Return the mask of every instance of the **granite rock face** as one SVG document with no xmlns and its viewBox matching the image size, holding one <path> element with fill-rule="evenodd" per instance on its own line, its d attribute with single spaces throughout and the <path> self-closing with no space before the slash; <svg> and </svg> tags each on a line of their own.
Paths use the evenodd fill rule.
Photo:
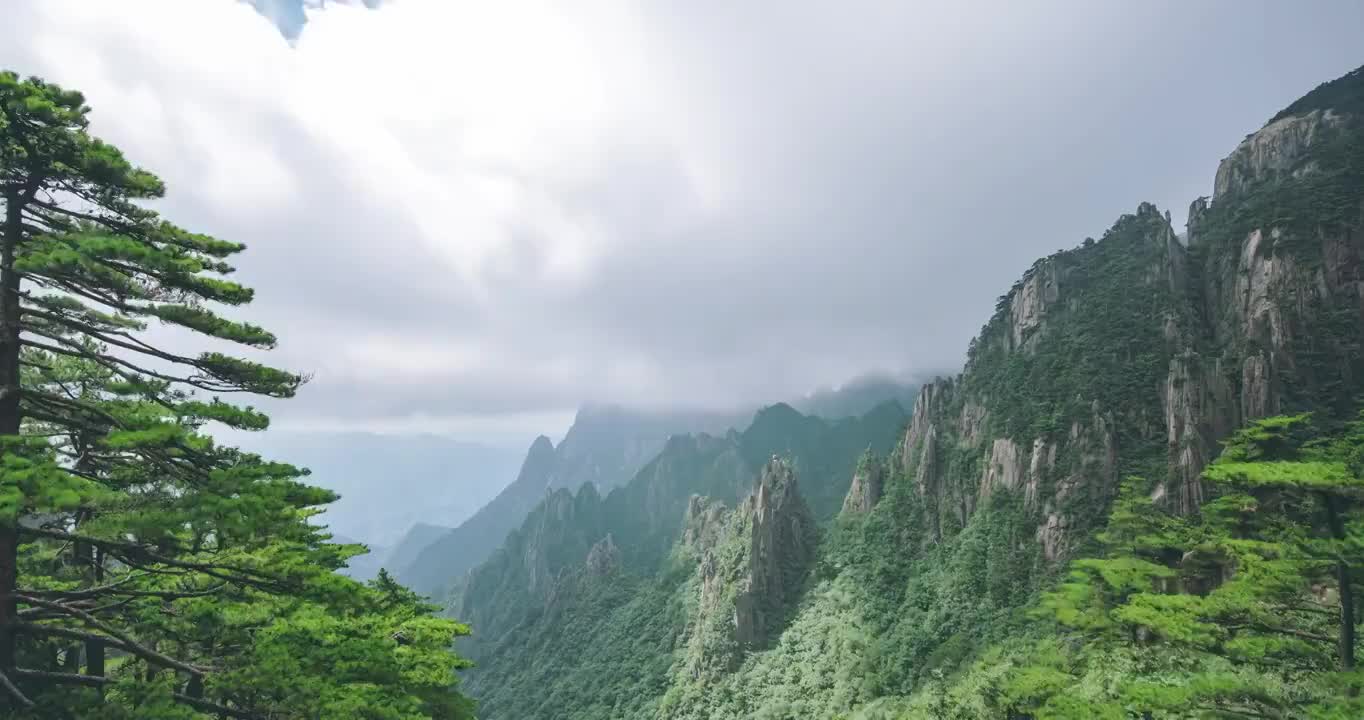
<svg viewBox="0 0 1364 720">
<path fill-rule="evenodd" d="M 947 524 L 961 526 L 992 498 L 1007 496 L 1034 517 L 1043 557 L 1058 562 L 1065 558 L 1076 534 L 1087 532 L 1130 467 L 1159 484 L 1154 492 L 1178 512 L 1195 512 L 1207 497 L 1200 474 L 1220 449 L 1219 442 L 1247 420 L 1320 406 L 1364 389 L 1364 187 L 1354 175 L 1339 173 L 1340 137 L 1364 137 L 1364 119 L 1337 109 L 1300 103 L 1243 140 L 1217 167 L 1213 195 L 1191 203 L 1184 240 L 1170 227 L 1170 215 L 1145 202 L 1101 238 L 1037 261 L 1001 300 L 994 317 L 973 342 L 962 374 L 922 385 L 900 448 L 890 464 L 891 483 L 903 477 L 923 499 L 934 539 L 940 539 Z M 1108 367 L 1109 376 L 1069 378 L 1064 388 L 1056 372 L 1019 371 L 1041 356 L 1059 357 L 1074 366 Z M 1104 333 L 1111 317 L 1128 323 L 1098 344 L 1085 344 L 1085 338 Z M 1344 205 L 1327 213 L 1320 198 L 1344 198 Z M 1150 310 L 1123 315 L 1122 304 Z M 1009 372 L 1020 373 L 1021 381 L 1000 381 Z M 1112 384 L 1131 385 L 1114 394 Z"/>
<path fill-rule="evenodd" d="M 845 514 L 853 513 L 866 514 L 878 503 L 884 491 L 885 475 L 884 465 L 872 457 L 866 457 L 854 473 L 851 487 L 845 499 L 842 511 Z"/>
<path fill-rule="evenodd" d="M 689 634 L 685 664 L 692 676 L 731 669 L 747 650 L 760 649 L 777 636 L 803 590 L 816 553 L 817 535 L 815 519 L 801 496 L 791 463 L 774 456 L 763 468 L 752 491 L 735 510 L 727 512 L 720 504 L 694 496 L 688 511 L 682 546 L 697 555 L 697 610 Z"/>
<path fill-rule="evenodd" d="M 609 533 L 592 547 L 586 558 L 586 569 L 589 575 L 595 577 L 602 577 L 610 574 L 620 566 L 620 550 L 615 546 L 613 535 Z"/>
<path fill-rule="evenodd" d="M 1309 147 L 1326 132 L 1341 125 L 1344 117 L 1329 109 L 1317 109 L 1302 115 L 1291 115 L 1272 122 L 1243 140 L 1231 154 L 1220 163 L 1215 176 L 1214 199 L 1241 192 L 1256 184 L 1286 175 L 1299 176 L 1315 169 L 1315 163 L 1305 159 Z"/>
<path fill-rule="evenodd" d="M 1060 275 L 1055 264 L 1047 264 L 1041 270 L 1025 280 L 1010 304 L 1010 324 L 1008 337 L 1012 347 L 1026 351 L 1042 337 L 1048 309 L 1060 299 Z"/>
<path fill-rule="evenodd" d="M 745 646 L 761 646 L 779 626 L 781 617 L 802 590 L 805 578 L 815 557 L 816 532 L 814 519 L 798 490 L 796 476 L 788 463 L 774 456 L 762 471 L 755 490 L 737 511 L 746 516 L 744 523 L 749 529 L 746 577 L 742 579 L 735 604 L 735 639 Z"/>
<path fill-rule="evenodd" d="M 722 502 L 700 495 L 691 495 L 684 519 L 682 538 L 681 542 L 684 547 L 698 554 L 702 554 L 714 548 L 718 542 L 725 525 L 728 510 Z"/>
</svg>

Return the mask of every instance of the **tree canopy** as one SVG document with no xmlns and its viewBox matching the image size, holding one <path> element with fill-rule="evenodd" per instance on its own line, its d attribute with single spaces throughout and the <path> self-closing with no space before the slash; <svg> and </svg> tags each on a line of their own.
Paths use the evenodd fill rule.
<svg viewBox="0 0 1364 720">
<path fill-rule="evenodd" d="M 1217 495 L 1194 518 L 1171 515 L 1148 493 L 1146 483 L 1134 477 L 1125 484 L 1101 539 L 1103 555 L 1074 561 L 1069 580 L 1043 597 L 1042 612 L 1060 627 L 1004 684 L 1004 705 L 1035 718 L 1127 717 L 1130 710 L 1162 717 L 1352 718 L 1364 715 L 1363 678 L 1355 663 L 1358 610 L 1354 601 L 1364 549 L 1364 417 L 1335 430 L 1315 427 L 1307 414 L 1263 419 L 1237 432 L 1203 475 Z M 1131 662 L 1100 697 L 1078 701 L 1072 690 L 1119 654 Z"/>
<path fill-rule="evenodd" d="M 432 615 L 434 609 L 384 575 L 366 587 L 333 572 L 363 548 L 331 544 L 325 530 L 309 522 L 335 495 L 304 483 L 306 471 L 217 444 L 207 433 L 209 422 L 255 432 L 268 427 L 268 417 L 232 397 L 291 397 L 306 378 L 229 352 L 232 346 L 265 351 L 277 342 L 269 330 L 228 316 L 252 300 L 252 290 L 232 280 L 230 260 L 244 245 L 184 230 L 145 205 L 165 192 L 162 181 L 89 132 L 89 109 L 81 93 L 4 71 L 0 78 L 0 388 L 0 707 L 6 717 L 142 718 L 265 717 L 455 718 L 472 716 L 469 703 L 455 690 L 461 660 L 448 649 L 466 627 Z M 147 333 L 153 325 L 170 326 L 175 334 Z"/>
</svg>

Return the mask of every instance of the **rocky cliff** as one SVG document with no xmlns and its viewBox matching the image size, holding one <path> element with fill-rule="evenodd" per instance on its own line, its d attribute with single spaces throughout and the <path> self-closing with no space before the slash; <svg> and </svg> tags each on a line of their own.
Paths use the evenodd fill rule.
<svg viewBox="0 0 1364 720">
<path fill-rule="evenodd" d="M 880 499 L 883 493 L 885 478 L 884 466 L 869 449 L 858 461 L 849 491 L 845 499 L 842 510 L 842 514 L 870 512 Z"/>
<path fill-rule="evenodd" d="M 1364 115 L 1364 74 L 1358 70 L 1309 93 L 1244 141 L 1218 166 L 1212 202 L 1202 197 L 1191 204 L 1188 222 L 1188 270 L 1183 277 L 1194 306 L 1194 322 L 1183 342 L 1187 351 L 1172 363 L 1165 392 L 1174 500 L 1182 510 L 1193 510 L 1203 497 L 1196 475 L 1217 451 L 1216 441 L 1246 421 L 1286 411 L 1312 410 L 1329 414 L 1346 411 L 1364 381 L 1360 339 L 1364 336 Z"/>
<path fill-rule="evenodd" d="M 586 570 L 589 575 L 595 577 L 603 577 L 615 571 L 620 566 L 620 549 L 615 545 L 613 535 L 608 532 L 606 536 L 592 547 L 586 558 Z"/>
<path fill-rule="evenodd" d="M 1318 168 L 1310 150 L 1326 136 L 1346 123 L 1346 118 L 1332 109 L 1315 109 L 1305 113 L 1288 115 L 1272 121 L 1260 130 L 1250 135 L 1226 158 L 1219 164 L 1214 181 L 1214 198 L 1222 198 L 1243 193 L 1268 181 L 1300 177 Z"/>
<path fill-rule="evenodd" d="M 1036 519 L 1035 536 L 1049 559 L 1058 560 L 1065 552 L 1071 529 L 1093 521 L 1102 513 L 1120 472 L 1151 472 L 1165 445 L 1160 387 L 1172 360 L 1182 351 L 1177 337 L 1191 316 L 1183 282 L 1186 253 L 1163 214 L 1150 204 L 1142 204 L 1134 214 L 1124 216 L 1100 239 L 1038 261 L 1000 302 L 995 314 L 973 342 L 963 374 L 923 385 L 891 471 L 908 479 L 926 504 L 933 542 L 966 525 L 975 510 L 997 492 L 1011 493 Z"/>
<path fill-rule="evenodd" d="M 695 584 L 696 608 L 688 631 L 687 670 L 693 677 L 729 670 L 746 652 L 762 648 L 778 634 L 804 588 L 815 554 L 817 531 L 812 514 L 802 498 L 792 466 L 775 455 L 763 469 L 751 494 L 731 513 L 716 516 L 717 505 L 696 499 L 688 512 L 688 544 L 698 556 Z"/>
<path fill-rule="evenodd" d="M 1241 142 L 1216 170 L 1213 199 L 1199 198 L 1189 209 L 1186 246 L 1178 240 L 1167 214 L 1146 203 L 1119 220 L 1101 239 L 1039 260 L 1001 300 L 995 314 L 972 344 L 964 373 L 922 387 L 895 463 L 933 509 L 930 519 L 937 540 L 945 523 L 959 528 L 993 491 L 1021 491 L 1020 500 L 1036 516 L 1038 540 L 1051 561 L 1064 557 L 1070 540 L 1099 517 L 1120 475 L 1139 474 L 1161 483 L 1154 490 L 1183 512 L 1194 512 L 1205 498 L 1199 472 L 1217 453 L 1218 441 L 1246 420 L 1290 410 L 1343 411 L 1364 382 L 1360 351 L 1364 330 L 1364 117 L 1353 99 L 1364 79 L 1358 72 L 1315 91 Z"/>
<path fill-rule="evenodd" d="M 814 519 L 800 494 L 794 472 L 789 464 L 774 455 L 760 476 L 757 487 L 737 511 L 747 516 L 743 523 L 748 529 L 748 552 L 744 577 L 741 581 L 735 607 L 735 637 L 743 646 L 758 646 L 767 641 L 779 628 L 783 615 L 798 596 L 814 557 L 816 534 Z"/>
</svg>

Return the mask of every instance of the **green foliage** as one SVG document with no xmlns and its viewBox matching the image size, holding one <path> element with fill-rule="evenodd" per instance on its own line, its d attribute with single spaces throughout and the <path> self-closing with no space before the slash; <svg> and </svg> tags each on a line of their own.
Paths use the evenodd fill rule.
<svg viewBox="0 0 1364 720">
<path fill-rule="evenodd" d="M 1267 124 L 1271 124 L 1285 117 L 1305 114 L 1315 110 L 1332 109 L 1341 113 L 1364 114 L 1364 67 L 1360 67 L 1339 78 L 1325 82 L 1275 115 Z"/>
<path fill-rule="evenodd" d="M 1364 419 L 1317 440 L 1307 415 L 1270 418 L 1250 425 L 1230 439 L 1225 454 L 1204 473 L 1220 492 L 1200 517 L 1172 517 L 1151 500 L 1146 484 L 1134 479 L 1125 483 L 1102 540 L 1103 556 L 1074 561 L 1068 580 L 1043 596 L 1038 612 L 1058 624 L 1058 635 L 1042 640 L 1028 662 L 1020 662 L 1006 676 L 1003 708 L 1038 718 L 1084 717 L 1068 709 L 1074 700 L 1071 688 L 1102 669 L 1097 663 L 1114 653 L 1146 656 L 1149 661 L 1110 681 L 1101 697 L 1086 700 L 1095 712 L 1141 711 L 1155 717 L 1354 717 L 1364 708 L 1359 696 L 1361 675 L 1353 660 L 1358 612 L 1346 592 L 1360 583 L 1352 570 L 1364 562 L 1364 489 L 1358 448 L 1364 441 Z M 1179 667 L 1184 671 L 1170 677 L 1167 669 Z"/>
<path fill-rule="evenodd" d="M 576 576 L 562 588 L 561 600 L 532 621 L 514 628 L 492 648 L 486 648 L 471 686 L 486 717 L 561 718 L 568 720 L 596 720 L 600 718 L 650 719 L 666 686 L 667 672 L 687 617 L 679 593 L 686 576 L 675 573 L 647 580 L 621 573 L 602 578 Z"/>
<path fill-rule="evenodd" d="M 697 555 L 677 547 L 691 496 L 702 493 L 733 507 L 752 487 L 760 468 L 775 454 L 789 456 L 803 497 L 824 498 L 809 503 L 816 516 L 831 517 L 839 510 L 858 457 L 868 449 L 883 455 L 889 451 L 905 418 L 897 404 L 879 407 L 864 416 L 831 423 L 778 404 L 759 413 L 747 431 L 727 438 L 677 437 L 629 483 L 602 498 L 587 485 L 576 494 L 561 490 L 546 498 L 488 562 L 473 571 L 450 602 L 477 630 L 476 637 L 460 646 L 477 664 L 468 675 L 468 687 L 487 717 L 550 718 L 653 718 L 674 676 L 695 651 L 718 663 L 709 678 L 743 660 L 744 649 L 735 645 L 729 616 L 697 613 Z M 604 578 L 591 575 L 583 566 L 590 547 L 609 533 L 621 550 L 621 568 Z M 715 552 L 717 565 L 736 572 L 748 551 L 744 526 L 733 525 Z M 784 609 L 768 607 L 765 617 L 788 617 Z M 734 586 L 725 584 L 731 608 Z"/>
<path fill-rule="evenodd" d="M 1169 255 L 1169 225 L 1153 206 L 1143 204 L 1136 215 L 1124 215 L 1099 241 L 1039 260 L 1005 299 L 1020 302 L 1023 286 L 1033 280 L 1056 283 L 1066 306 L 1051 312 L 1047 323 L 1028 332 L 1025 349 L 1014 349 L 1009 305 L 1002 306 L 985 326 L 969 357 L 967 372 L 962 375 L 962 394 L 989 399 L 991 434 L 1029 444 L 1035 438 L 1060 439 L 1076 421 L 1086 422 L 1094 408 L 1133 415 L 1159 411 L 1159 399 L 1151 391 L 1165 379 L 1170 358 L 1159 317 L 1182 321 L 1189 312 L 1185 298 L 1162 278 L 1166 264 L 1174 261 Z M 1118 422 L 1119 442 L 1132 450 L 1124 455 L 1130 471 L 1152 462 L 1163 438 L 1141 430 L 1141 424 Z"/>
<path fill-rule="evenodd" d="M 337 545 L 309 520 L 336 496 L 303 483 L 306 471 L 216 444 L 204 431 L 210 421 L 249 431 L 267 428 L 267 416 L 221 397 L 244 393 L 289 398 L 303 382 L 303 376 L 216 351 L 189 356 L 155 346 L 143 332 L 152 321 L 235 345 L 270 349 L 276 337 L 261 327 L 221 317 L 219 308 L 249 303 L 252 291 L 223 277 L 233 270 L 226 260 L 244 246 L 178 229 L 141 203 L 164 194 L 161 181 L 88 132 L 88 108 L 78 92 L 0 72 L 0 452 L 0 715 L 18 720 L 45 718 L 166 720 L 348 717 L 384 720 L 472 718 L 472 704 L 456 691 L 456 671 L 467 665 L 449 649 L 469 628 L 434 615 L 435 609 L 384 575 L 367 587 L 334 572 L 361 548 Z"/>
</svg>

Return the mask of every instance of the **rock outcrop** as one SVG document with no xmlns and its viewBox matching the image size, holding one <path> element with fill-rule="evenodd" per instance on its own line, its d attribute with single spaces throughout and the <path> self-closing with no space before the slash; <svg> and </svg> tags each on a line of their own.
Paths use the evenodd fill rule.
<svg viewBox="0 0 1364 720">
<path fill-rule="evenodd" d="M 592 547 L 586 558 L 586 569 L 589 575 L 595 577 L 600 577 L 608 575 L 615 571 L 620 566 L 620 551 L 615 545 L 613 535 L 608 532 L 606 536 Z"/>
<path fill-rule="evenodd" d="M 735 639 L 746 647 L 763 644 L 779 626 L 785 613 L 804 586 L 804 581 L 815 555 L 816 531 L 814 520 L 798 490 L 795 474 L 788 463 L 774 456 L 763 470 L 754 491 L 739 509 L 749 530 L 749 545 L 746 576 L 741 582 L 735 601 Z"/>
<path fill-rule="evenodd" d="M 1068 472 L 1056 478 L 1049 497 L 1044 497 L 1036 490 L 1032 490 L 1030 507 L 1039 509 L 1045 520 L 1038 528 L 1037 535 L 1045 559 L 1054 562 L 1066 557 L 1073 535 L 1066 531 L 1080 521 L 1073 509 L 1088 509 L 1105 507 L 1117 484 L 1118 450 L 1114 414 L 1105 411 L 1096 400 L 1091 406 L 1089 418 L 1072 422 L 1063 445 L 1068 462 Z M 1034 447 L 1034 465 L 1038 464 L 1039 453 L 1046 452 L 1048 473 L 1056 469 L 1055 450 L 1044 443 Z"/>
<path fill-rule="evenodd" d="M 691 495 L 683 523 L 682 546 L 699 555 L 703 554 L 716 546 L 724 529 L 728 511 L 723 502 L 699 495 Z"/>
<path fill-rule="evenodd" d="M 977 496 L 982 500 L 987 499 L 995 487 L 1013 491 L 1021 487 L 1024 471 L 1023 455 L 1017 443 L 1008 438 L 996 438 L 992 444 L 985 461 Z"/>
<path fill-rule="evenodd" d="M 937 379 L 921 386 L 912 411 L 902 444 L 903 455 L 901 461 L 906 467 L 922 451 L 921 443 L 938 421 L 940 415 L 951 401 L 953 394 L 953 385 L 951 379 Z"/>
<path fill-rule="evenodd" d="M 1364 189 L 1346 168 L 1364 163 L 1357 149 L 1339 139 L 1364 135 L 1364 118 L 1321 103 L 1346 96 L 1336 88 L 1328 92 L 1314 91 L 1247 138 L 1219 165 L 1212 204 L 1201 197 L 1190 206 L 1187 237 L 1197 262 L 1190 268 L 1188 284 L 1200 323 L 1182 355 L 1173 362 L 1163 391 L 1169 433 L 1171 482 L 1167 495 L 1180 511 L 1193 511 L 1204 498 L 1197 476 L 1218 450 L 1217 441 L 1245 422 L 1278 413 L 1307 409 L 1331 412 L 1342 410 L 1361 383 L 1360 345 L 1364 337 Z M 1324 86 L 1364 82 L 1358 71 Z"/>
<path fill-rule="evenodd" d="M 817 533 L 815 520 L 799 491 L 794 471 L 788 462 L 775 456 L 763 467 L 751 494 L 733 511 L 726 514 L 722 505 L 699 497 L 691 498 L 682 545 L 699 555 L 697 612 L 690 629 L 685 664 L 692 676 L 728 670 L 740 660 L 744 651 L 760 648 L 777 635 L 802 592 L 815 556 Z"/>
<path fill-rule="evenodd" d="M 852 483 L 843 505 L 842 514 L 861 514 L 868 513 L 879 501 L 883 493 L 885 478 L 884 465 L 868 453 L 864 455 L 854 473 Z"/>
<path fill-rule="evenodd" d="M 1123 217 L 1101 240 L 1039 260 L 1002 300 L 994 317 L 971 346 L 967 367 L 960 376 L 923 385 L 902 443 L 900 474 L 911 479 L 926 508 L 931 540 L 941 540 L 949 526 L 963 527 L 974 513 L 1002 492 L 1033 516 L 1042 555 L 1057 562 L 1064 558 L 1074 532 L 1086 530 L 1097 519 L 1117 485 L 1119 444 L 1125 442 L 1133 456 L 1164 456 L 1160 384 L 1169 360 L 1194 330 L 1184 298 L 1189 258 L 1162 211 L 1145 202 L 1132 214 Z"/>
<path fill-rule="evenodd" d="M 1162 391 L 1162 402 L 1167 433 L 1167 462 L 1169 469 L 1169 488 L 1161 494 L 1168 493 L 1177 510 L 1188 513 L 1200 506 L 1204 499 L 1200 474 L 1214 450 L 1216 439 L 1227 432 L 1228 423 L 1217 421 L 1227 415 L 1229 396 L 1215 364 L 1211 372 L 1205 371 L 1198 356 L 1190 350 L 1170 358 L 1168 372 Z"/>
<path fill-rule="evenodd" d="M 1316 163 L 1307 158 L 1309 147 L 1331 129 L 1342 125 L 1342 116 L 1329 109 L 1317 109 L 1302 115 L 1292 115 L 1275 120 L 1243 140 L 1231 154 L 1220 163 L 1216 173 L 1214 185 L 1214 199 L 1241 192 L 1253 185 L 1285 176 L 1300 176 L 1315 168 Z"/>
<path fill-rule="evenodd" d="M 1364 118 L 1322 103 L 1348 95 L 1338 88 L 1308 96 L 1239 144 L 1217 169 L 1212 200 L 1200 197 L 1190 205 L 1185 246 L 1170 225 L 1168 214 L 1145 202 L 1099 239 L 1039 260 L 1016 283 L 972 345 L 962 375 L 922 386 L 895 462 L 923 500 L 933 540 L 941 539 L 947 524 L 962 525 L 998 493 L 1018 494 L 1026 511 L 1034 514 L 1043 557 L 1058 562 L 1066 556 L 1072 535 L 1087 532 L 1107 506 L 1122 467 L 1135 468 L 1161 484 L 1155 492 L 1179 512 L 1194 512 L 1206 498 L 1200 474 L 1220 449 L 1218 442 L 1248 420 L 1300 409 L 1343 408 L 1364 382 L 1364 187 L 1343 167 L 1364 166 L 1364 157 L 1339 138 L 1364 136 Z M 1358 71 L 1338 82 L 1364 83 Z"/>
<path fill-rule="evenodd" d="M 1008 337 L 1011 349 L 1028 350 L 1040 339 L 1044 328 L 1048 309 L 1060 299 L 1060 279 L 1056 264 L 1044 263 L 1027 276 L 1016 292 L 1010 304 L 1010 324 Z"/>
</svg>

